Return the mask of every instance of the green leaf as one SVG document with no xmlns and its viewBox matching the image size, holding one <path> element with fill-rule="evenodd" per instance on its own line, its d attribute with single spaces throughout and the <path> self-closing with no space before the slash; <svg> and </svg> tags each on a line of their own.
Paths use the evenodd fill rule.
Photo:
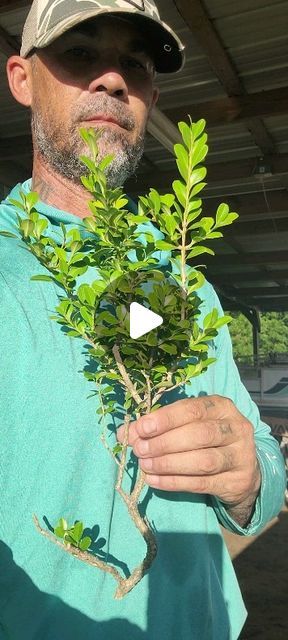
<svg viewBox="0 0 288 640">
<path fill-rule="evenodd" d="M 199 245 L 196 245 L 188 254 L 187 259 L 193 258 L 204 253 L 207 253 L 211 255 L 215 255 L 215 252 L 211 249 L 207 247 Z"/>
<path fill-rule="evenodd" d="M 81 284 L 77 291 L 77 295 L 80 301 L 84 304 L 88 303 L 88 304 L 92 306 L 95 304 L 96 294 L 95 289 L 86 284 Z"/>
<path fill-rule="evenodd" d="M 22 220 L 20 225 L 20 229 L 23 233 L 25 239 L 26 238 L 32 235 L 34 230 L 34 223 L 28 219 L 24 219 L 25 220 Z"/>
<path fill-rule="evenodd" d="M 201 182 L 200 183 L 194 186 L 191 192 L 190 197 L 194 197 L 200 193 L 205 187 L 207 183 Z"/>
<path fill-rule="evenodd" d="M 203 119 L 201 119 L 195 123 L 192 124 L 192 132 L 194 139 L 195 140 L 202 134 L 206 126 L 206 121 Z"/>
<path fill-rule="evenodd" d="M 87 229 L 92 232 L 95 233 L 97 232 L 97 223 L 93 216 L 89 216 L 85 218 L 84 219 L 84 224 Z"/>
<path fill-rule="evenodd" d="M 154 211 L 156 214 L 157 216 L 159 212 L 161 207 L 161 201 L 159 193 L 154 189 L 150 189 L 149 194 L 149 198 L 153 205 Z"/>
<path fill-rule="evenodd" d="M 104 157 L 99 164 L 99 167 L 101 171 L 105 171 L 105 170 L 114 159 L 115 157 L 115 155 L 111 154 Z M 94 171 L 94 168 L 93 169 Z"/>
<path fill-rule="evenodd" d="M 193 141 L 192 130 L 186 122 L 179 122 L 178 125 L 179 130 L 183 139 L 184 143 L 189 150 L 191 146 Z"/>
<path fill-rule="evenodd" d="M 12 205 L 17 208 L 15 209 L 20 209 L 22 211 L 26 212 L 25 205 L 24 207 L 23 203 L 12 198 L 8 198 L 8 200 L 9 204 L 13 204 Z"/>
<path fill-rule="evenodd" d="M 68 530 L 68 526 L 67 521 L 63 518 L 62 517 L 59 521 L 59 525 L 57 525 L 61 527 L 65 530 L 63 531 L 66 531 Z"/>
<path fill-rule="evenodd" d="M 216 226 L 226 226 L 231 224 L 239 217 L 237 213 L 233 212 L 229 212 L 229 207 L 227 204 L 223 203 L 221 204 L 220 204 L 217 210 L 216 217 Z"/>
<path fill-rule="evenodd" d="M 221 223 L 221 227 L 224 226 L 226 226 L 231 224 L 240 216 L 236 213 L 232 212 L 233 213 L 229 213 L 224 222 Z"/>
<path fill-rule="evenodd" d="M 86 536 L 82 538 L 79 544 L 79 547 L 81 551 L 86 551 L 88 550 L 90 546 L 92 541 L 90 537 L 88 536 Z"/>
<path fill-rule="evenodd" d="M 170 215 L 165 216 L 164 223 L 166 230 L 169 234 L 171 236 L 173 236 L 177 228 L 178 224 L 174 217 L 170 214 Z"/>
<path fill-rule="evenodd" d="M 181 176 L 184 180 L 186 183 L 188 180 L 189 173 L 188 170 L 188 166 L 187 162 L 183 159 L 182 158 L 178 158 L 176 162 L 178 169 L 179 172 Z"/>
<path fill-rule="evenodd" d="M 114 456 L 121 454 L 123 449 L 123 446 L 119 443 L 117 443 L 114 447 L 112 451 Z"/>
<path fill-rule="evenodd" d="M 171 355 L 176 355 L 177 353 L 177 349 L 176 345 L 172 344 L 162 343 L 163 344 L 159 344 L 159 348 L 165 352 L 169 353 Z"/>
<path fill-rule="evenodd" d="M 166 241 L 162 240 L 159 240 L 155 242 L 156 249 L 163 251 L 174 250 L 178 248 L 178 247 Z"/>
<path fill-rule="evenodd" d="M 151 331 L 147 336 L 146 338 L 146 342 L 148 346 L 152 347 L 157 346 L 158 342 L 157 334 L 155 332 Z"/>
<path fill-rule="evenodd" d="M 125 197 L 120 197 L 115 201 L 114 205 L 117 209 L 121 209 L 128 204 L 128 199 Z"/>
<path fill-rule="evenodd" d="M 39 194 L 36 192 L 31 191 L 31 192 L 26 194 L 26 201 L 30 209 L 32 209 L 39 200 Z"/>
<path fill-rule="evenodd" d="M 108 324 L 117 325 L 118 323 L 118 318 L 117 318 L 108 311 L 102 311 L 97 317 L 97 324 L 100 320 L 100 322 L 107 322 Z"/>
<path fill-rule="evenodd" d="M 71 534 L 76 541 L 78 542 L 81 540 L 84 528 L 83 523 L 79 521 L 70 529 Z"/>
<path fill-rule="evenodd" d="M 179 180 L 175 180 L 172 186 L 178 200 L 183 207 L 185 207 L 187 202 L 187 187 L 184 183 Z"/>
<path fill-rule="evenodd" d="M 53 282 L 53 277 L 46 275 L 35 275 L 30 278 L 30 280 L 35 281 L 42 281 Z"/>
<path fill-rule="evenodd" d="M 194 169 L 192 172 L 190 180 L 190 186 L 191 188 L 195 186 L 197 184 L 202 182 L 205 178 L 207 174 L 207 169 L 204 167 L 200 167 L 202 168 Z M 192 195 L 193 191 L 191 194 Z"/>
<path fill-rule="evenodd" d="M 205 329 L 207 329 L 209 327 L 214 325 L 214 324 L 218 319 L 218 313 L 217 309 L 214 308 L 212 311 L 205 316 L 203 324 L 204 328 Z"/>
<path fill-rule="evenodd" d="M 163 365 L 158 365 L 154 367 L 153 366 L 153 371 L 155 371 L 163 374 L 167 373 L 167 367 L 166 367 Z"/>
<path fill-rule="evenodd" d="M 168 207 L 170 210 L 173 205 L 175 200 L 175 196 L 172 194 L 171 194 L 160 195 L 161 199 L 161 203 Z"/>
<path fill-rule="evenodd" d="M 7 231 L 0 231 L 0 235 L 6 237 L 17 238 L 20 236 L 17 236 L 17 235 Z"/>
<path fill-rule="evenodd" d="M 205 143 L 204 145 L 202 141 L 207 140 L 207 135 L 201 137 L 195 145 L 193 150 L 192 157 L 192 166 L 194 167 L 200 164 L 205 158 L 208 152 L 208 147 Z"/>
<path fill-rule="evenodd" d="M 80 312 L 80 313 L 82 317 L 89 326 L 89 327 L 93 328 L 94 324 L 94 316 L 86 307 L 82 306 L 81 305 Z"/>
</svg>

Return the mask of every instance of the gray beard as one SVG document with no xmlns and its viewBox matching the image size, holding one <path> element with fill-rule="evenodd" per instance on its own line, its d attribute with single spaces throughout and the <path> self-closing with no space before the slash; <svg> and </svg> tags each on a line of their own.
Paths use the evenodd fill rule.
<svg viewBox="0 0 288 640">
<path fill-rule="evenodd" d="M 104 94 L 97 97 L 96 108 L 91 104 L 74 110 L 73 117 L 74 124 L 69 127 L 69 131 L 65 130 L 64 134 L 61 125 L 55 125 L 49 111 L 44 115 L 36 110 L 32 114 L 32 131 L 34 148 L 50 166 L 58 174 L 75 183 L 81 183 L 81 177 L 88 174 L 88 169 L 79 159 L 79 155 L 89 155 L 89 151 L 79 134 L 76 123 L 99 113 L 104 113 L 112 117 L 116 117 L 120 124 L 130 131 L 135 128 L 136 124 L 133 114 L 126 114 L 127 107 Z M 124 133 L 106 127 L 101 136 L 99 143 L 99 152 L 97 161 L 101 161 L 108 154 L 114 155 L 112 162 L 105 170 L 108 188 L 113 188 L 123 185 L 128 178 L 136 171 L 144 151 L 144 140 L 145 130 L 141 133 L 135 143 L 131 144 Z"/>
</svg>

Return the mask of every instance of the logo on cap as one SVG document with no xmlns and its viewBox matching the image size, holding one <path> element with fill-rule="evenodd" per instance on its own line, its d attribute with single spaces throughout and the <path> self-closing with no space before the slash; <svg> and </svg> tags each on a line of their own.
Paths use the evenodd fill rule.
<svg viewBox="0 0 288 640">
<path fill-rule="evenodd" d="M 138 2 L 131 0 L 126 0 L 127 3 L 133 6 L 137 9 L 145 12 L 144 0 L 141 0 Z"/>
</svg>

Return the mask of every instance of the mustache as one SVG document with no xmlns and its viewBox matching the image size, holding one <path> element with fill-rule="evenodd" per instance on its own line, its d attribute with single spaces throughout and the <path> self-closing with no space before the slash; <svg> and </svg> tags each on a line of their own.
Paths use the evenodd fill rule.
<svg viewBox="0 0 288 640">
<path fill-rule="evenodd" d="M 118 99 L 109 98 L 104 94 L 95 98 L 95 96 L 85 104 L 75 106 L 73 113 L 73 120 L 80 121 L 92 118 L 98 115 L 104 115 L 116 119 L 120 126 L 130 131 L 134 130 L 136 126 L 136 119 L 134 115 L 126 105 L 118 101 Z"/>
</svg>

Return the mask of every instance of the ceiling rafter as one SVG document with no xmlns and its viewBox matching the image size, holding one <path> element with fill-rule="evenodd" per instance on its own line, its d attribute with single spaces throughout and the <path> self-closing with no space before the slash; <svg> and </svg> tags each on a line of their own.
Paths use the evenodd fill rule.
<svg viewBox="0 0 288 640">
<path fill-rule="evenodd" d="M 18 8 L 27 7 L 27 8 L 31 5 L 32 1 L 33 0 L 0 0 L 0 13 L 11 11 Z"/>
<path fill-rule="evenodd" d="M 264 297 L 275 296 L 288 297 L 288 291 L 287 287 L 281 286 L 273 287 L 275 286 L 265 287 L 245 287 L 233 288 L 225 287 L 225 293 L 228 295 L 234 295 L 236 294 L 242 297 L 250 298 L 263 296 Z"/>
<path fill-rule="evenodd" d="M 200 0 L 173 0 L 180 14 L 200 46 L 206 55 L 213 70 L 226 92 L 228 96 L 238 96 L 245 95 L 247 92 L 238 75 L 236 69 L 217 32 L 211 21 L 207 12 Z M 255 142 L 264 154 L 268 153 L 272 153 L 276 151 L 274 143 L 263 122 L 260 119 L 250 118 L 246 120 L 247 127 Z"/>
<path fill-rule="evenodd" d="M 193 119 L 197 120 L 202 117 L 206 120 L 209 127 L 220 126 L 224 124 L 237 122 L 251 118 L 266 117 L 287 114 L 288 108 L 288 86 L 275 89 L 252 93 L 235 97 L 236 96 L 215 99 L 207 102 L 180 106 L 165 109 L 165 115 L 175 122 L 186 119 L 189 112 Z"/>
<path fill-rule="evenodd" d="M 205 260 L 209 266 L 218 267 L 231 267 L 247 265 L 253 265 L 282 264 L 287 264 L 288 269 L 288 250 L 274 250 L 276 251 L 258 252 L 247 252 L 243 254 L 222 254 L 218 256 L 207 256 Z"/>
<path fill-rule="evenodd" d="M 218 284 L 225 286 L 231 286 L 231 280 L 233 280 L 233 283 L 252 282 L 262 281 L 266 283 L 269 282 L 288 282 L 288 268 L 285 272 L 285 270 L 259 271 L 245 271 L 235 272 L 226 276 L 224 274 L 218 275 L 214 273 L 212 277 L 212 281 Z"/>
<path fill-rule="evenodd" d="M 19 39 L 14 36 L 10 35 L 0 24 L 0 51 L 5 54 L 8 58 L 9 57 L 14 54 L 19 52 L 20 44 Z"/>
</svg>

